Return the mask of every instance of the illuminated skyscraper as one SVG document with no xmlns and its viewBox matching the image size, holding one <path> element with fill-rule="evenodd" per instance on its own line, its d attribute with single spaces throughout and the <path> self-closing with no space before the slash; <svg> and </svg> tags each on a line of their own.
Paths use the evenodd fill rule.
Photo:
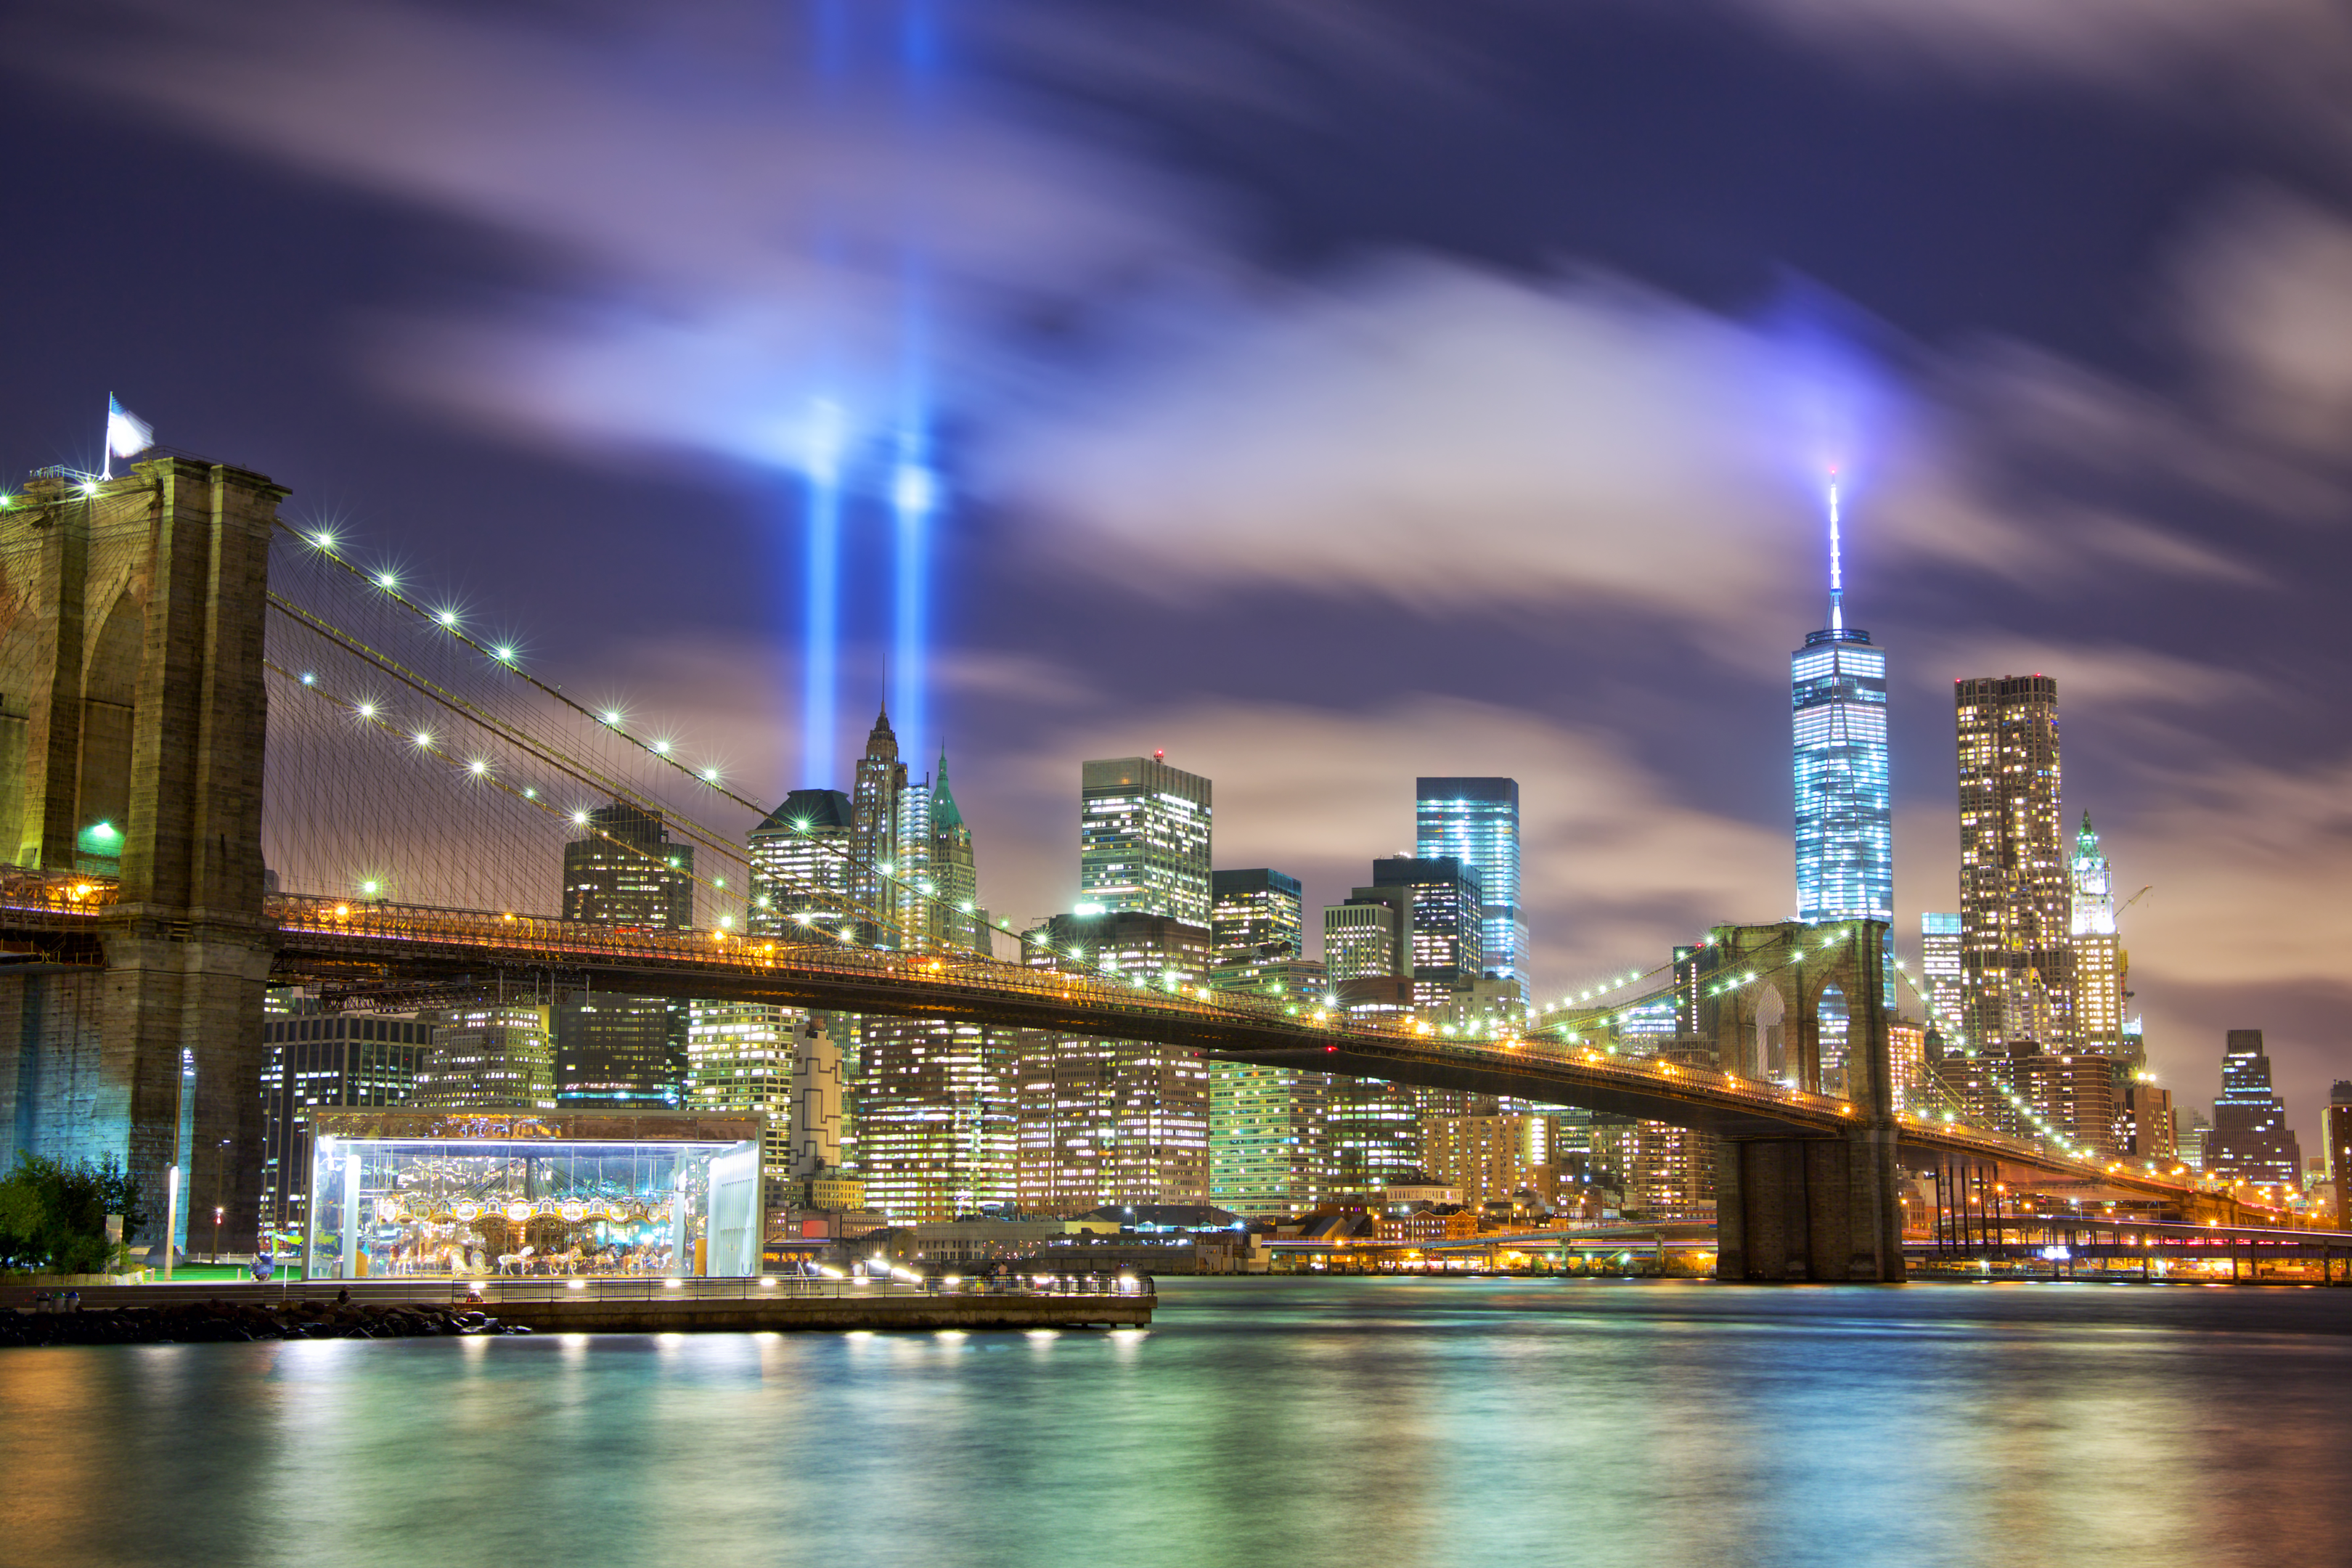
<svg viewBox="0 0 2352 1568">
<path fill-rule="evenodd" d="M 1445 776 L 1416 779 L 1416 856 L 1423 859 L 1454 858 L 1474 873 L 1481 894 L 1481 960 L 1485 972 L 1525 982 L 1528 939 L 1521 904 L 1521 837 L 1518 784 L 1510 778 Z"/>
<path fill-rule="evenodd" d="M 853 807 L 849 795 L 831 788 L 795 789 L 748 837 L 753 896 L 749 926 L 755 936 L 813 941 L 813 928 L 835 934 L 846 927 L 854 936 L 856 921 L 843 919 L 849 900 Z"/>
<path fill-rule="evenodd" d="M 1962 956 L 1967 1047 L 1981 1051 L 2020 1038 L 2066 1048 L 2073 1044 L 2072 885 L 2060 832 L 2061 765 L 2055 680 L 2044 675 L 1961 679 L 1956 683 L 1961 860 Z"/>
<path fill-rule="evenodd" d="M 1169 765 L 1161 755 L 1086 761 L 1082 770 L 1081 864 L 1078 913 L 1135 911 L 1166 916 L 1205 931 L 1212 920 L 1211 781 Z"/>
<path fill-rule="evenodd" d="M 1412 976 L 1415 1006 L 1433 1013 L 1451 1006 L 1457 992 L 1465 992 L 1489 966 L 1484 963 L 1485 902 L 1477 873 L 1456 857 L 1419 858 L 1396 856 L 1373 860 L 1373 888 L 1403 889 L 1412 897 L 1407 926 L 1410 945 L 1409 964 L 1400 972 Z"/>
<path fill-rule="evenodd" d="M 1221 966 L 1296 959 L 1303 952 L 1303 888 L 1298 879 L 1275 869 L 1262 868 L 1241 870 L 1219 870 L 1213 873 L 1212 928 L 1214 963 Z"/>
<path fill-rule="evenodd" d="M 986 912 L 979 906 L 973 837 L 950 788 L 946 753 L 943 746 L 929 797 L 927 826 L 929 847 L 926 873 L 938 901 L 931 915 L 934 941 L 989 952 Z"/>
<path fill-rule="evenodd" d="M 1844 625 L 1837 492 L 1833 480 L 1830 491 L 1831 544 L 1830 625 L 1809 635 L 1790 661 L 1794 742 L 1795 827 L 1799 919 L 1810 923 L 1864 918 L 1891 921 L 1894 915 L 1885 653 L 1873 646 L 1867 632 Z"/>
<path fill-rule="evenodd" d="M 2284 1101 L 2272 1088 L 2271 1070 L 2261 1029 L 2228 1030 L 2221 1093 L 2216 1099 L 2213 1124 L 2203 1143 L 2203 1170 L 2229 1177 L 2233 1183 L 2276 1186 L 2284 1194 L 2300 1193 L 2303 1163 L 2298 1141 L 2287 1124 Z"/>
<path fill-rule="evenodd" d="M 2070 941 L 2074 984 L 2073 1016 L 2075 1040 L 2081 1050 L 2120 1057 L 2137 1053 L 2137 1037 L 2126 1037 L 2124 1015 L 2128 958 L 2121 946 L 2111 868 L 2086 811 L 2078 835 L 2073 861 Z"/>
<path fill-rule="evenodd" d="M 856 769 L 852 805 L 850 891 L 858 912 L 859 941 L 866 945 L 902 946 L 900 879 L 905 873 L 899 863 L 908 776 L 886 709 L 880 710 Z"/>
</svg>

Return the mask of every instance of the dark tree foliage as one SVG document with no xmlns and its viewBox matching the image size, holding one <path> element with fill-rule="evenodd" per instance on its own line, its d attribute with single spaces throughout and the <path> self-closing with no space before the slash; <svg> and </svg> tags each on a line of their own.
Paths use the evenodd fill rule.
<svg viewBox="0 0 2352 1568">
<path fill-rule="evenodd" d="M 16 1167 L 0 1179 L 0 1268 L 46 1273 L 95 1273 L 108 1271 L 110 1259 L 105 1221 L 110 1214 L 124 1216 L 125 1235 L 135 1234 L 143 1222 L 137 1181 L 109 1157 L 100 1163 L 57 1161 L 21 1152 Z"/>
</svg>

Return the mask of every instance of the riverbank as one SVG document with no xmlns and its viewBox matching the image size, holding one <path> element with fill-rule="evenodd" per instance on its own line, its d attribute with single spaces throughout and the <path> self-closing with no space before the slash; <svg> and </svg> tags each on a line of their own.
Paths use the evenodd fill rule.
<svg viewBox="0 0 2352 1568">
<path fill-rule="evenodd" d="M 1059 1279 L 898 1282 L 767 1279 L 477 1279 L 99 1287 L 79 1290 L 79 1311 L 43 1310 L 58 1293 L 0 1288 L 0 1345 L 206 1342 L 304 1338 L 398 1338 L 483 1332 L 625 1333 L 1071 1329 L 1149 1326 L 1157 1300 L 1149 1281 L 1076 1277 Z"/>
</svg>

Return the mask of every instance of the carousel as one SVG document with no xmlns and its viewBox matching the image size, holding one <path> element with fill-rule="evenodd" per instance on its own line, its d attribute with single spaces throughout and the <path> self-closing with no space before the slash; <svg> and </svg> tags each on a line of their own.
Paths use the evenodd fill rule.
<svg viewBox="0 0 2352 1568">
<path fill-rule="evenodd" d="M 467 1119 L 412 1111 L 322 1114 L 315 1140 L 304 1274 L 312 1279 L 517 1277 L 614 1278 L 756 1272 L 760 1215 L 759 1137 L 718 1137 L 756 1119 L 654 1113 Z"/>
</svg>

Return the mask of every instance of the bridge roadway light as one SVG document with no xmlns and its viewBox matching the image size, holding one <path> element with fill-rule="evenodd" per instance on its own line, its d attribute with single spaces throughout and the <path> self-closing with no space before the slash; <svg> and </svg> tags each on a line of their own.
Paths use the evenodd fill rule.
<svg viewBox="0 0 2352 1568">
<path fill-rule="evenodd" d="M 436 616 L 438 623 L 446 627 L 454 627 L 457 622 L 457 617 L 455 612 L 446 609 L 439 612 Z"/>
<path fill-rule="evenodd" d="M 355 710 L 358 716 L 364 720 L 372 720 L 376 717 L 377 710 L 375 704 L 363 702 L 357 706 Z"/>
</svg>

